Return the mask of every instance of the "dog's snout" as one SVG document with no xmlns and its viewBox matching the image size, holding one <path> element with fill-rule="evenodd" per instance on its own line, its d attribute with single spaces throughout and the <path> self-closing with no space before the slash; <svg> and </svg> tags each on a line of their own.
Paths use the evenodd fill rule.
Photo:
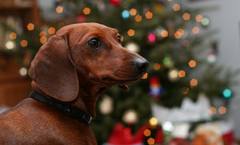
<svg viewBox="0 0 240 145">
<path fill-rule="evenodd" d="M 146 72 L 148 67 L 149 63 L 146 59 L 142 58 L 137 58 L 134 60 L 134 64 L 138 73 L 141 73 Z"/>
</svg>

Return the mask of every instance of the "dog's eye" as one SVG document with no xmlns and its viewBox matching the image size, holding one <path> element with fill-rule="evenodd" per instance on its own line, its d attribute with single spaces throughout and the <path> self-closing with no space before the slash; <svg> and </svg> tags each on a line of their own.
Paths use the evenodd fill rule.
<svg viewBox="0 0 240 145">
<path fill-rule="evenodd" d="M 99 38 L 93 38 L 88 41 L 88 45 L 93 48 L 97 48 L 101 46 L 101 42 Z"/>
</svg>

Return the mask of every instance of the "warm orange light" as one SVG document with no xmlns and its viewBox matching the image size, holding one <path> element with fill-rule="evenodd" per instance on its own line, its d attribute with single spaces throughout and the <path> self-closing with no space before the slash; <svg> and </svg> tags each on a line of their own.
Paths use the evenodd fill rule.
<svg viewBox="0 0 240 145">
<path fill-rule="evenodd" d="M 135 21 L 137 22 L 141 22 L 142 20 L 142 16 L 138 15 L 135 16 Z"/>
<path fill-rule="evenodd" d="M 148 73 L 147 72 L 145 73 L 144 74 L 141 79 L 147 79 L 148 77 Z"/>
<path fill-rule="evenodd" d="M 223 106 L 221 106 L 220 108 L 219 106 L 218 112 L 219 110 L 219 114 L 221 114 L 221 115 L 226 113 L 227 112 L 227 108 Z"/>
<path fill-rule="evenodd" d="M 157 63 L 153 65 L 153 69 L 155 70 L 159 70 L 161 67 L 162 66 L 158 63 Z"/>
<path fill-rule="evenodd" d="M 179 11 L 181 8 L 180 4 L 176 3 L 172 6 L 173 11 Z"/>
<path fill-rule="evenodd" d="M 192 87 L 196 87 L 198 84 L 198 80 L 196 79 L 191 79 L 190 82 L 190 86 Z"/>
<path fill-rule="evenodd" d="M 191 19 L 191 15 L 189 13 L 185 12 L 182 16 L 183 20 L 187 21 Z"/>
<path fill-rule="evenodd" d="M 145 14 L 146 19 L 152 19 L 153 17 L 153 13 L 151 11 L 147 11 Z"/>
<path fill-rule="evenodd" d="M 200 32 L 200 28 L 198 26 L 194 26 L 192 29 L 192 33 L 194 34 L 198 34 Z"/>
<path fill-rule="evenodd" d="M 199 15 L 196 16 L 195 19 L 197 22 L 201 22 L 203 18 L 203 16 L 199 14 Z"/>
<path fill-rule="evenodd" d="M 12 40 L 16 39 L 17 35 L 15 32 L 11 32 L 9 35 L 9 38 Z"/>
<path fill-rule="evenodd" d="M 144 136 L 148 137 L 149 136 L 151 135 L 151 131 L 149 129 L 145 129 L 144 132 Z"/>
<path fill-rule="evenodd" d="M 129 12 L 131 16 L 135 16 L 137 14 L 137 10 L 135 8 L 131 8 L 129 11 Z"/>
<path fill-rule="evenodd" d="M 47 42 L 47 37 L 45 36 L 41 36 L 40 39 L 40 43 L 43 44 Z"/>
<path fill-rule="evenodd" d="M 62 6 L 57 6 L 55 10 L 56 12 L 56 13 L 60 14 L 64 12 L 64 7 Z"/>
<path fill-rule="evenodd" d="M 51 34 L 55 34 L 56 30 L 54 27 L 49 27 L 48 30 L 48 34 L 53 35 Z"/>
<path fill-rule="evenodd" d="M 151 117 L 149 120 L 149 124 L 152 126 L 156 126 L 158 123 L 158 121 L 156 117 Z"/>
<path fill-rule="evenodd" d="M 195 68 L 197 65 L 197 61 L 193 60 L 190 60 L 188 63 L 189 67 L 191 68 Z"/>
<path fill-rule="evenodd" d="M 34 24 L 32 23 L 28 23 L 27 26 L 27 30 L 32 31 L 34 30 Z"/>
<path fill-rule="evenodd" d="M 44 31 L 41 31 L 39 34 L 40 38 L 42 36 L 46 36 L 48 34 Z"/>
<path fill-rule="evenodd" d="M 91 9 L 89 7 L 85 7 L 82 11 L 83 11 L 83 14 L 88 15 L 91 13 Z"/>
<path fill-rule="evenodd" d="M 174 35 L 176 39 L 180 39 L 184 34 L 186 32 L 184 30 L 180 28 L 180 29 L 177 30 L 174 34 Z"/>
<path fill-rule="evenodd" d="M 148 145 L 154 145 L 155 143 L 155 139 L 154 138 L 151 138 L 147 139 L 147 141 Z"/>
<path fill-rule="evenodd" d="M 168 37 L 168 31 L 164 30 L 163 29 L 160 33 L 161 37 L 166 38 L 164 37 Z"/>
<path fill-rule="evenodd" d="M 217 111 L 216 107 L 212 107 L 214 106 L 210 107 L 209 112 L 211 114 L 216 114 L 217 112 Z"/>
<path fill-rule="evenodd" d="M 27 47 L 28 45 L 28 41 L 26 40 L 21 40 L 20 42 L 20 46 L 23 47 Z"/>
<path fill-rule="evenodd" d="M 178 73 L 179 78 L 182 78 L 186 76 L 186 72 L 184 70 L 180 70 Z"/>
<path fill-rule="evenodd" d="M 127 32 L 128 36 L 129 36 L 131 37 L 135 35 L 135 30 L 131 29 L 130 28 Z"/>
</svg>

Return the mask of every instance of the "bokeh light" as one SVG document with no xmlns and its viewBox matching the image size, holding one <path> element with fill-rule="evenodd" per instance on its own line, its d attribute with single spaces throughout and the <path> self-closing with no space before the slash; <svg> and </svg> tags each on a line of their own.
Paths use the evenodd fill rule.
<svg viewBox="0 0 240 145">
<path fill-rule="evenodd" d="M 33 31 L 35 26 L 34 25 L 33 23 L 28 23 L 27 26 L 27 30 L 29 31 Z"/>
<path fill-rule="evenodd" d="M 125 19 L 129 18 L 130 14 L 128 10 L 123 10 L 122 13 L 122 17 Z"/>
<path fill-rule="evenodd" d="M 231 98 L 233 93 L 231 89 L 227 88 L 223 90 L 223 94 L 224 98 L 228 99 Z"/>
<path fill-rule="evenodd" d="M 55 9 L 56 13 L 60 14 L 64 12 L 64 7 L 62 6 L 57 6 Z"/>
<path fill-rule="evenodd" d="M 89 7 L 85 7 L 85 9 L 84 7 L 82 11 L 84 15 L 89 15 L 91 13 L 91 9 Z"/>
<path fill-rule="evenodd" d="M 27 47 L 28 45 L 28 41 L 26 40 L 21 40 L 20 42 L 20 46 L 23 47 Z"/>
</svg>

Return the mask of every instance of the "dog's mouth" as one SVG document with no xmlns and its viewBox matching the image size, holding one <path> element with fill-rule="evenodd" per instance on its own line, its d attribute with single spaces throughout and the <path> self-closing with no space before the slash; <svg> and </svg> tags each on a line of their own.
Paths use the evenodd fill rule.
<svg viewBox="0 0 240 145">
<path fill-rule="evenodd" d="M 134 77 L 130 78 L 123 78 L 115 77 L 117 76 L 103 78 L 103 80 L 109 82 L 107 83 L 117 84 L 119 88 L 124 89 L 122 90 L 127 90 L 129 89 L 129 85 L 135 82 L 140 79 L 145 79 L 147 78 L 147 74 L 149 73 L 146 72 L 144 73 L 142 73 Z"/>
</svg>

